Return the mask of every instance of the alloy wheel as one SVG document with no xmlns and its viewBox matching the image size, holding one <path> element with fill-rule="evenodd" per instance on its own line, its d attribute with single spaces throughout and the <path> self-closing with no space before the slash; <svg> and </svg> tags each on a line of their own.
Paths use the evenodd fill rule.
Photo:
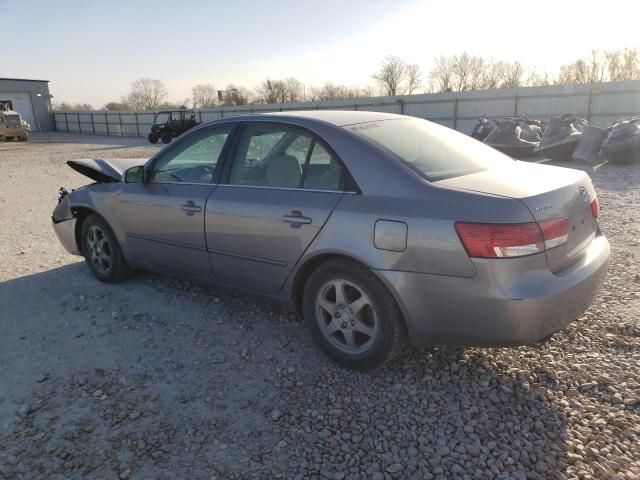
<svg viewBox="0 0 640 480">
<path fill-rule="evenodd" d="M 322 333 L 335 347 L 344 352 L 352 355 L 361 353 L 369 349 L 377 337 L 379 324 L 376 311 L 371 300 L 365 292 L 353 282 L 340 279 L 335 279 L 326 283 L 319 289 L 316 299 L 316 317 Z"/>
<path fill-rule="evenodd" d="M 108 274 L 112 266 L 112 251 L 107 238 L 102 229 L 98 226 L 95 225 L 90 227 L 87 233 L 87 247 L 91 263 L 96 270 L 101 274 Z"/>
</svg>

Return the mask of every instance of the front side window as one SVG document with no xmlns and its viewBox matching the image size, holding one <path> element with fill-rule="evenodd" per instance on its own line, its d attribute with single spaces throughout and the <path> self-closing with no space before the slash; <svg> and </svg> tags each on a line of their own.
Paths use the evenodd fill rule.
<svg viewBox="0 0 640 480">
<path fill-rule="evenodd" d="M 390 153 L 427 180 L 434 181 L 473 173 L 507 164 L 513 160 L 500 152 L 472 138 L 446 127 L 419 119 L 400 119 L 369 122 L 344 127 L 354 133 Z"/>
<path fill-rule="evenodd" d="M 200 183 L 211 183 L 214 178 L 215 170 L 228 137 L 231 130 L 231 125 L 221 128 L 200 130 L 181 142 L 161 156 L 154 164 L 150 181 L 154 183 L 175 182 Z"/>
<path fill-rule="evenodd" d="M 156 115 L 156 117 L 154 121 L 155 124 L 163 124 L 168 122 L 170 115 L 168 112 L 161 112 Z"/>
<path fill-rule="evenodd" d="M 338 161 L 310 135 L 300 130 L 286 126 L 262 125 L 248 125 L 243 134 L 231 166 L 230 184 L 239 185 L 287 188 L 301 188 L 339 190 L 341 186 L 342 169 Z"/>
</svg>

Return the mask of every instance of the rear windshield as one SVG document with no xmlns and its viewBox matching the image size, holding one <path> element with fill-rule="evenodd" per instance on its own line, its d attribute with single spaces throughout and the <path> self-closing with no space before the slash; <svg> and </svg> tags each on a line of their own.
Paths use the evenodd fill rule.
<svg viewBox="0 0 640 480">
<path fill-rule="evenodd" d="M 344 127 L 357 135 L 373 143 L 397 158 L 427 180 L 434 181 L 470 174 L 502 165 L 513 160 L 509 157 L 474 139 L 449 128 L 420 119 L 392 119 L 351 125 Z"/>
</svg>

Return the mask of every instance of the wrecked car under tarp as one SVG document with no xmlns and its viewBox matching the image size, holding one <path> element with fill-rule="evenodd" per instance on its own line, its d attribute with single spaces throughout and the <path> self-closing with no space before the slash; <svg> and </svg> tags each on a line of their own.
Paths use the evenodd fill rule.
<svg viewBox="0 0 640 480">
<path fill-rule="evenodd" d="M 505 117 L 507 118 L 495 121 L 496 128 L 488 134 L 484 141 L 484 143 L 506 154 L 515 158 L 525 158 L 532 157 L 535 147 L 539 144 L 543 129 L 540 121 L 530 119 L 526 117 Z"/>
<path fill-rule="evenodd" d="M 602 145 L 600 153 L 602 158 L 612 163 L 620 163 L 625 164 L 640 163 L 640 117 L 631 117 L 616 122 L 608 127 L 607 131 L 607 135 Z"/>
<path fill-rule="evenodd" d="M 552 118 L 541 137 L 539 145 L 535 147 L 534 152 L 536 155 L 556 161 L 570 161 L 582 134 L 582 130 L 588 121 L 572 114 L 563 114 L 563 115 Z"/>
</svg>

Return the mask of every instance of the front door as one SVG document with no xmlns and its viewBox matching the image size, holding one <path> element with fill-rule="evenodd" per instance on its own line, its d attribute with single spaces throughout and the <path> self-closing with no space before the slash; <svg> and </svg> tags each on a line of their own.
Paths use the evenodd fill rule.
<svg viewBox="0 0 640 480">
<path fill-rule="evenodd" d="M 228 284 L 263 293 L 274 293 L 279 290 L 296 263 L 324 225 L 343 194 L 343 169 L 337 160 L 320 141 L 307 132 L 286 126 L 261 122 L 245 126 L 233 155 L 227 183 L 219 185 L 212 193 L 207 202 L 205 219 L 206 239 L 216 279 Z"/>
<path fill-rule="evenodd" d="M 126 241 L 131 257 L 136 261 L 169 269 L 207 279 L 211 277 L 211 268 L 206 247 L 204 231 L 204 217 L 206 200 L 215 187 L 214 182 L 218 174 L 218 163 L 233 126 L 222 126 L 197 131 L 173 145 L 157 157 L 147 172 L 145 183 L 126 184 L 119 198 L 120 216 L 126 236 Z"/>
</svg>

